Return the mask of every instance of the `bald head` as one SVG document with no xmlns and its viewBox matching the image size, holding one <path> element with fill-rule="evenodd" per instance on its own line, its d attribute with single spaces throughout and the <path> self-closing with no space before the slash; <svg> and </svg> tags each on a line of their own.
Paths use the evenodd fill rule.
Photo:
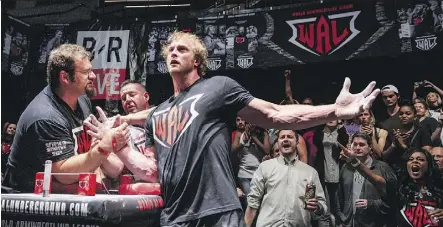
<svg viewBox="0 0 443 227">
<path fill-rule="evenodd" d="M 142 84 L 136 81 L 133 81 L 130 80 L 123 82 L 120 88 L 120 96 L 122 104 L 122 106 L 126 114 L 139 112 L 143 110 L 149 109 L 149 97 L 148 93 Z"/>
<path fill-rule="evenodd" d="M 443 147 L 434 147 L 431 151 L 432 156 L 433 156 L 437 166 L 439 169 L 443 169 Z"/>
</svg>

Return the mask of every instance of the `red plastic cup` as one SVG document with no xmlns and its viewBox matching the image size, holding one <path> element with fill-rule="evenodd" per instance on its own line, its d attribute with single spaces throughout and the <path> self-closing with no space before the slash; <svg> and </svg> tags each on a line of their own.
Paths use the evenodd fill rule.
<svg viewBox="0 0 443 227">
<path fill-rule="evenodd" d="M 124 195 L 128 194 L 128 186 L 133 183 L 133 176 L 131 175 L 127 175 L 127 174 L 125 175 L 121 175 L 120 177 L 120 181 L 118 194 L 120 195 Z"/>
<path fill-rule="evenodd" d="M 80 173 L 79 176 L 78 188 L 77 193 L 78 195 L 95 196 L 96 192 L 96 174 L 94 173 Z"/>
<path fill-rule="evenodd" d="M 37 172 L 35 177 L 35 181 L 34 192 L 36 194 L 43 194 L 43 188 L 44 176 L 44 172 Z M 51 193 L 52 183 L 52 177 L 50 177 L 50 182 L 49 193 Z"/>
</svg>

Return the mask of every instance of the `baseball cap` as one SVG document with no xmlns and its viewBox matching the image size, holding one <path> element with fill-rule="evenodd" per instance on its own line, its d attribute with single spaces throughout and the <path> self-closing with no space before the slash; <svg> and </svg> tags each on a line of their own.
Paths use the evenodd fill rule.
<svg viewBox="0 0 443 227">
<path fill-rule="evenodd" d="M 384 86 L 381 90 L 382 91 L 392 91 L 398 94 L 399 94 L 399 92 L 397 88 L 393 85 L 388 85 Z"/>
</svg>

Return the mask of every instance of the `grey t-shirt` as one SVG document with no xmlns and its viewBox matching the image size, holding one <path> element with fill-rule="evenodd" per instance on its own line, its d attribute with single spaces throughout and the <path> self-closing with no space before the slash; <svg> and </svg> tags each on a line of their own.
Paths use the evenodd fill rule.
<svg viewBox="0 0 443 227">
<path fill-rule="evenodd" d="M 161 214 L 160 225 L 166 225 L 198 219 L 206 216 L 229 211 L 241 208 L 235 187 L 234 175 L 230 161 L 231 136 L 228 130 L 228 120 L 235 118 L 238 111 L 247 105 L 253 98 L 248 91 L 233 80 L 227 77 L 216 76 L 208 79 L 201 78 L 177 96 L 170 98 L 158 106 L 149 116 L 146 124 L 147 138 L 147 146 L 155 146 L 158 163 L 159 179 L 162 186 L 162 194 L 165 204 Z"/>
</svg>

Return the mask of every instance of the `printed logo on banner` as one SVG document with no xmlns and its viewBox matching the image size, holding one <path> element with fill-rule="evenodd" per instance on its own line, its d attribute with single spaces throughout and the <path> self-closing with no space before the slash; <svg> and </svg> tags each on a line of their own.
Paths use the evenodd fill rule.
<svg viewBox="0 0 443 227">
<path fill-rule="evenodd" d="M 243 44 L 245 41 L 246 40 L 244 36 L 239 36 L 235 37 L 235 42 L 238 44 Z"/>
<path fill-rule="evenodd" d="M 423 51 L 427 51 L 433 49 L 437 44 L 437 37 L 435 36 L 424 36 L 420 37 L 416 37 L 415 41 L 416 43 L 416 47 L 421 50 Z"/>
<path fill-rule="evenodd" d="M 204 94 L 198 94 L 188 98 L 182 102 L 176 105 L 167 108 L 163 110 L 156 111 L 152 116 L 153 134 L 154 138 L 157 142 L 163 146 L 168 148 L 172 146 L 175 142 L 179 140 L 184 133 L 190 126 L 195 119 L 199 114 L 195 108 L 198 102 Z"/>
<path fill-rule="evenodd" d="M 208 59 L 207 62 L 207 68 L 211 70 L 211 71 L 215 71 L 219 69 L 221 66 L 222 60 L 220 59 Z"/>
<path fill-rule="evenodd" d="M 242 68 L 245 69 L 250 68 L 253 64 L 253 57 L 248 57 L 250 56 L 246 57 L 240 56 L 241 57 L 237 58 L 237 65 Z"/>
<path fill-rule="evenodd" d="M 348 43 L 358 35 L 361 32 L 355 28 L 355 22 L 361 11 L 354 11 L 345 13 L 326 15 L 315 17 L 291 20 L 285 21 L 293 29 L 293 35 L 289 40 L 291 43 L 308 52 L 318 56 L 325 55 L 331 55 Z M 342 23 L 345 18 L 347 25 L 343 29 L 339 29 L 339 27 L 344 27 L 338 23 Z"/>
<path fill-rule="evenodd" d="M 157 64 L 157 69 L 160 73 L 164 74 L 168 73 L 168 69 L 165 61 L 159 61 Z"/>
<path fill-rule="evenodd" d="M 119 100 L 120 98 L 118 92 L 120 87 L 120 83 L 124 81 L 126 77 L 126 70 L 128 54 L 129 30 L 119 30 L 117 31 L 79 31 L 77 37 L 77 44 L 84 46 L 91 54 L 91 62 L 94 72 L 98 78 L 95 81 L 96 95 L 91 99 L 110 99 Z"/>
</svg>

